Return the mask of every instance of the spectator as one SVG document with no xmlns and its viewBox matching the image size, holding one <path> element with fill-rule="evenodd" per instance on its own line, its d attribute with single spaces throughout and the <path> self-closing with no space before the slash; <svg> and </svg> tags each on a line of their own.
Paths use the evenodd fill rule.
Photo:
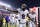
<svg viewBox="0 0 40 27">
<path fill-rule="evenodd" d="M 1 16 L 0 18 L 0 27 L 1 27 Z"/>
<path fill-rule="evenodd" d="M 6 27 L 6 23 L 7 25 L 7 27 L 8 27 L 9 17 L 10 16 L 6 16 L 5 21 L 6 19 L 6 22 L 5 27 Z"/>
<path fill-rule="evenodd" d="M 4 16 L 2 12 L 1 19 L 1 26 L 3 26 L 3 20 Z"/>
<path fill-rule="evenodd" d="M 26 19 L 26 27 L 28 27 L 28 16 Z"/>
<path fill-rule="evenodd" d="M 3 23 L 5 23 L 5 18 L 3 18 Z"/>
</svg>

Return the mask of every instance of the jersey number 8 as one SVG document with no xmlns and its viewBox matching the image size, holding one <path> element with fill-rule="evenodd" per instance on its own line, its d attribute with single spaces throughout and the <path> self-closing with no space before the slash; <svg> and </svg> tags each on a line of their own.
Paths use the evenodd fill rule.
<svg viewBox="0 0 40 27">
<path fill-rule="evenodd" d="M 22 19 L 25 19 L 25 15 L 23 13 L 22 15 Z"/>
</svg>

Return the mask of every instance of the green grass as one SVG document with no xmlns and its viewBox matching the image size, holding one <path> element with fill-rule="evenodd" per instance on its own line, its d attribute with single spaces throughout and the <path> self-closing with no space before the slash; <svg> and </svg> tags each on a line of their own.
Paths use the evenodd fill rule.
<svg viewBox="0 0 40 27">
<path fill-rule="evenodd" d="M 5 24 L 3 24 L 3 27 L 5 27 Z M 7 26 L 10 27 L 10 25 Z M 15 25 L 13 27 L 15 27 Z M 16 26 L 17 27 L 17 25 Z M 12 26 L 11 26 L 12 27 Z"/>
<path fill-rule="evenodd" d="M 5 24 L 3 24 L 3 27 L 5 27 Z M 7 26 L 10 27 L 10 25 Z M 13 27 L 15 27 L 15 25 Z M 16 25 L 16 27 L 18 26 Z M 11 26 L 12 27 L 12 26 Z M 26 27 L 27 27 L 27 26 Z"/>
</svg>

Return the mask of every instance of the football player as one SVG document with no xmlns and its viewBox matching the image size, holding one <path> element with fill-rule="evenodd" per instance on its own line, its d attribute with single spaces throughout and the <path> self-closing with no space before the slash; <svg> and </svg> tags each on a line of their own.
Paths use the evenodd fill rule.
<svg viewBox="0 0 40 27">
<path fill-rule="evenodd" d="M 12 27 L 13 27 L 13 26 L 15 23 L 15 16 L 16 16 L 15 12 L 12 12 L 9 17 L 10 21 L 10 27 L 11 27 L 12 24 Z"/>
<path fill-rule="evenodd" d="M 34 11 L 32 11 L 31 14 L 29 14 L 30 17 L 33 21 L 32 21 L 30 20 L 29 24 L 30 22 L 29 27 L 35 27 L 34 21 L 33 23 L 34 20 L 36 23 L 36 15 Z"/>
<path fill-rule="evenodd" d="M 19 24 L 20 22 L 20 27 L 26 27 L 26 17 L 29 12 L 27 12 L 29 11 L 24 8 L 26 8 L 26 4 L 22 4 L 21 8 L 16 9 L 18 10 L 14 10 L 6 9 L 13 12 L 18 12 L 20 15 Z"/>
<path fill-rule="evenodd" d="M 19 21 L 18 21 L 20 17 L 18 13 L 16 13 L 15 21 L 17 25 L 17 27 L 19 27 L 20 26 Z"/>
</svg>

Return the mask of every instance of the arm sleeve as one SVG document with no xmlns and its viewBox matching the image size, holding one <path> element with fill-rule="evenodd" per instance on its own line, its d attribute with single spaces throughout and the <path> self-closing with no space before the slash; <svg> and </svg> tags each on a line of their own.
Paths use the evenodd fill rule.
<svg viewBox="0 0 40 27">
<path fill-rule="evenodd" d="M 28 13 L 29 13 L 28 9 L 27 12 Z"/>
<path fill-rule="evenodd" d="M 29 13 L 29 11 L 27 9 L 26 12 L 27 16 Z"/>
</svg>

